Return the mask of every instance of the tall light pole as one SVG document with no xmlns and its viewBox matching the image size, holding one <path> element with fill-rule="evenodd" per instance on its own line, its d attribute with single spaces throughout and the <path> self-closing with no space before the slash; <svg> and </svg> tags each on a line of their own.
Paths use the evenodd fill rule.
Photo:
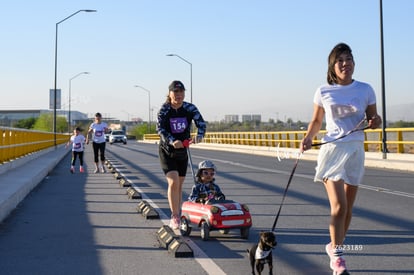
<svg viewBox="0 0 414 275">
<path fill-rule="evenodd" d="M 150 94 L 151 92 L 145 88 L 141 86 L 137 85 L 134 85 L 134 87 L 140 88 L 147 92 L 148 94 L 148 122 L 149 120 L 148 127 L 148 133 L 150 133 L 151 129 L 151 105 Z"/>
<path fill-rule="evenodd" d="M 179 58 L 190 65 L 190 100 L 191 104 L 193 102 L 193 98 L 192 93 L 193 93 L 192 82 L 192 63 L 191 63 L 182 57 L 176 54 L 168 54 L 165 56 L 175 56 Z"/>
<path fill-rule="evenodd" d="M 382 0 L 379 1 L 380 9 L 380 37 L 381 59 L 381 73 L 382 105 L 382 154 L 382 158 L 385 159 L 387 158 L 387 150 L 388 152 L 387 146 L 386 125 L 386 108 L 385 87 L 385 82 L 384 61 L 384 52 L 383 31 L 383 21 L 382 4 Z"/>
<path fill-rule="evenodd" d="M 83 9 L 85 10 L 79 10 L 60 21 L 56 23 L 55 36 L 55 59 L 54 78 L 54 92 L 53 90 L 54 96 L 54 107 L 53 122 L 54 142 L 55 148 L 57 144 L 56 139 L 56 119 L 57 99 L 57 55 L 58 35 L 58 25 L 68 19 L 77 14 L 81 12 L 96 12 L 96 10 L 89 10 Z"/>
<path fill-rule="evenodd" d="M 71 81 L 75 78 L 83 74 L 91 74 L 88 72 L 81 72 L 69 79 L 69 94 L 68 101 L 69 99 L 68 114 L 68 131 L 70 134 L 71 128 Z"/>
</svg>

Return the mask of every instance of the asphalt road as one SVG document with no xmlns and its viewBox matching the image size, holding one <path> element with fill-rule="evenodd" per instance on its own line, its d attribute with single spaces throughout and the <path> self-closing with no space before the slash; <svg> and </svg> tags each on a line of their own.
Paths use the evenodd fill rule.
<svg viewBox="0 0 414 275">
<path fill-rule="evenodd" d="M 166 191 L 166 182 L 158 161 L 156 145 L 130 142 L 126 145 L 121 144 L 107 145 L 107 157 L 118 164 L 120 170 L 149 201 L 154 204 L 161 215 L 161 220 L 147 220 L 136 212 L 137 201 L 128 199 L 124 190 L 110 174 L 93 174 L 92 155 L 89 146 L 85 157 L 88 173 L 70 175 L 69 170 L 69 154 L 0 226 L 0 274 L 251 274 L 246 249 L 257 242 L 259 232 L 271 228 L 295 160 L 293 156 L 280 161 L 274 157 L 249 155 L 231 152 L 191 149 L 194 168 L 200 160 L 211 159 L 218 167 L 216 179 L 228 199 L 248 204 L 253 218 L 253 225 L 248 240 L 241 239 L 237 230 L 226 235 L 212 231 L 208 241 L 202 241 L 198 229 L 194 228 L 190 236 L 185 239 L 194 252 L 194 258 L 175 258 L 157 244 L 156 233 L 170 214 Z M 354 210 L 354 217 L 346 241 L 346 261 L 351 274 L 414 274 L 414 196 L 413 173 L 389 170 L 367 168 L 364 183 L 360 189 Z M 312 182 L 315 162 L 300 160 L 276 227 L 278 245 L 273 252 L 275 274 L 331 274 L 324 247 L 328 240 L 329 205 L 322 184 Z M 183 199 L 187 198 L 193 182 L 190 169 L 184 187 Z"/>
</svg>

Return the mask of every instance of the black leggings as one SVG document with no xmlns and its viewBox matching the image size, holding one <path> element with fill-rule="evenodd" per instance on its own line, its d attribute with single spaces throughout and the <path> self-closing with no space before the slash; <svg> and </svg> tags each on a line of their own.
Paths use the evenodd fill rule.
<svg viewBox="0 0 414 275">
<path fill-rule="evenodd" d="M 95 163 L 98 163 L 99 161 L 99 151 L 100 153 L 100 158 L 101 162 L 104 162 L 105 160 L 105 148 L 106 142 L 98 143 L 93 142 L 94 160 Z"/>
<path fill-rule="evenodd" d="M 77 156 L 79 156 L 80 167 L 81 166 L 83 166 L 83 157 L 84 153 L 83 151 L 77 152 L 79 151 L 72 151 L 72 156 L 71 165 L 74 166 L 76 162 Z"/>
</svg>

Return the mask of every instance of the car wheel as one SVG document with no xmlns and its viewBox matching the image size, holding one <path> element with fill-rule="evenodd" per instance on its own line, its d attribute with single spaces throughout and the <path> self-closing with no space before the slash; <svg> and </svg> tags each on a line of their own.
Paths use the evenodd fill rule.
<svg viewBox="0 0 414 275">
<path fill-rule="evenodd" d="M 110 145 L 114 144 L 112 143 L 114 142 L 110 142 Z"/>
<path fill-rule="evenodd" d="M 228 234 L 230 230 L 231 229 L 222 229 L 218 231 L 222 234 Z"/>
<path fill-rule="evenodd" d="M 185 217 L 181 217 L 180 232 L 182 236 L 189 236 L 191 232 L 192 228 L 189 223 L 188 219 Z"/>
<path fill-rule="evenodd" d="M 122 143 L 125 145 L 128 143 L 126 142 Z"/>
<path fill-rule="evenodd" d="M 244 239 L 248 239 L 249 235 L 249 228 L 241 228 L 240 230 L 241 238 Z"/>
<path fill-rule="evenodd" d="M 203 241 L 207 241 L 209 238 L 209 227 L 207 223 L 208 222 L 203 221 L 201 225 L 201 237 Z"/>
</svg>

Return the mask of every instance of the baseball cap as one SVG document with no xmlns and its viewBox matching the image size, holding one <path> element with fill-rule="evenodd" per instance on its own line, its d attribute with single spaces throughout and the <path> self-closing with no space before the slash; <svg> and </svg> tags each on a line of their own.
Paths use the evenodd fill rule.
<svg viewBox="0 0 414 275">
<path fill-rule="evenodd" d="M 181 90 L 185 91 L 185 88 L 182 82 L 178 80 L 174 80 L 169 86 L 169 91 L 172 91 Z"/>
</svg>

